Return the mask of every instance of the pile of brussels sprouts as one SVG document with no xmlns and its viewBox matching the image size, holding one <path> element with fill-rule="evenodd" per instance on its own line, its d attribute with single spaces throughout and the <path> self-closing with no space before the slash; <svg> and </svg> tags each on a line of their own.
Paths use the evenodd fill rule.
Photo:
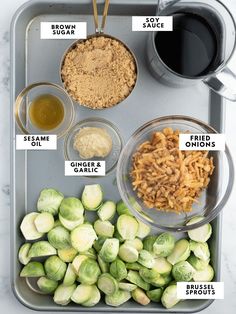
<svg viewBox="0 0 236 314">
<path fill-rule="evenodd" d="M 176 281 L 211 281 L 214 276 L 213 268 L 209 265 L 210 253 L 207 241 L 210 237 L 212 232 L 211 224 L 207 224 L 197 229 L 188 232 L 189 239 L 181 239 L 177 241 L 171 233 L 164 233 L 157 235 L 150 235 L 150 228 L 133 216 L 123 202 L 116 204 L 112 201 L 103 201 L 103 193 L 99 184 L 85 186 L 82 195 L 81 202 L 78 198 L 72 197 L 64 198 L 63 194 L 53 189 L 46 189 L 42 190 L 37 203 L 37 212 L 27 213 L 22 222 L 20 228 L 24 237 L 28 242 L 22 245 L 19 251 L 19 260 L 24 266 L 20 273 L 20 277 L 38 277 L 37 284 L 40 291 L 46 294 L 53 294 L 54 303 L 65 305 L 72 301 L 77 304 L 88 307 L 95 306 L 100 300 L 101 294 L 105 294 L 105 303 L 110 306 L 119 306 L 131 299 L 142 305 L 147 305 L 151 302 L 162 302 L 164 307 L 171 308 L 180 301 L 177 297 Z M 92 223 L 86 219 L 86 211 L 96 211 L 98 218 Z M 187 223 L 191 224 L 200 221 L 203 217 L 195 217 Z"/>
</svg>

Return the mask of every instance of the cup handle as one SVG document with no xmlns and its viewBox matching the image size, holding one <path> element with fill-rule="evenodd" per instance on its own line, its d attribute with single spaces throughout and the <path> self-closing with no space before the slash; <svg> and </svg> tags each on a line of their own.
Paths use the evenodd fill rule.
<svg viewBox="0 0 236 314">
<path fill-rule="evenodd" d="M 207 85 L 218 94 L 227 99 L 231 101 L 236 101 L 236 75 L 227 67 L 222 70 L 222 71 L 203 80 L 203 82 Z"/>
</svg>

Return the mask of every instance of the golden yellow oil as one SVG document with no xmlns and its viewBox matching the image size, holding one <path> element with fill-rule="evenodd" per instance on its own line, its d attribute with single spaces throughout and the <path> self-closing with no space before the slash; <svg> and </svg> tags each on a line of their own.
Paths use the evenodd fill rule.
<svg viewBox="0 0 236 314">
<path fill-rule="evenodd" d="M 48 94 L 44 94 L 39 96 L 33 100 L 30 106 L 29 111 L 29 116 L 32 124 L 36 127 L 40 129 L 45 131 L 54 129 L 59 126 L 62 121 L 63 121 L 64 115 L 64 107 L 61 101 L 56 96 Z"/>
</svg>

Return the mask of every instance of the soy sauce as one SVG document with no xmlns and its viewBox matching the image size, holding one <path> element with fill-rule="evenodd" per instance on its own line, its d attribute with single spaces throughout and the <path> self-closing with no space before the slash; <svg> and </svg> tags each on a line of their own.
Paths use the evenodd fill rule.
<svg viewBox="0 0 236 314">
<path fill-rule="evenodd" d="M 216 59 L 217 55 L 217 36 L 207 21 L 199 15 L 186 12 L 181 13 L 177 13 L 173 15 L 173 32 L 158 32 L 155 39 L 156 48 L 159 55 L 163 62 L 171 69 L 178 74 L 189 77 L 196 77 L 204 75 L 208 73 L 212 70 L 213 72 L 217 61 Z"/>
</svg>

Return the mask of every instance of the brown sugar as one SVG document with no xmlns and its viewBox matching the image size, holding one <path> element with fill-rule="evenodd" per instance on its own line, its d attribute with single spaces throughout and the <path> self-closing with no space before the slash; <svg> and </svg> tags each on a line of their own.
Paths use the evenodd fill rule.
<svg viewBox="0 0 236 314">
<path fill-rule="evenodd" d="M 73 99 L 81 104 L 89 107 L 93 109 L 101 109 L 111 107 L 117 104 L 126 98 L 132 91 L 136 83 L 137 75 L 136 63 L 131 53 L 122 43 L 115 39 L 103 36 L 97 36 L 77 43 L 73 49 L 69 51 L 65 57 L 61 74 L 65 87 L 69 94 Z"/>
</svg>

